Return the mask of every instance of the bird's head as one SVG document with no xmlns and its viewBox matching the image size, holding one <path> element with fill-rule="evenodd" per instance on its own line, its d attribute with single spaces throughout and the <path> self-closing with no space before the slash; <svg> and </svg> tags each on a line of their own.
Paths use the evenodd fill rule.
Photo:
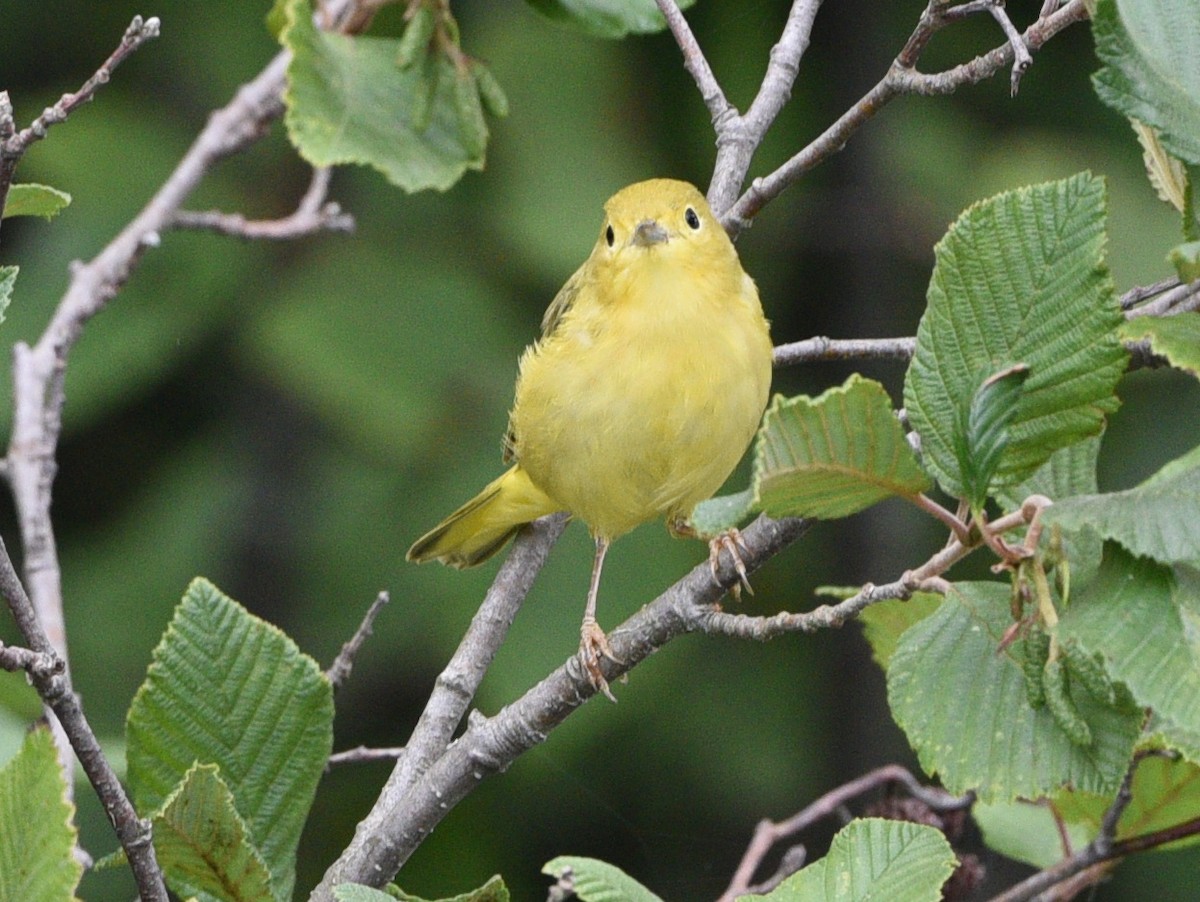
<svg viewBox="0 0 1200 902">
<path fill-rule="evenodd" d="M 689 183 L 670 179 L 654 179 L 633 184 L 613 195 L 605 205 L 605 217 L 593 257 L 598 262 L 609 261 L 629 264 L 648 256 L 661 260 L 703 258 L 712 254 L 728 254 L 732 252 L 731 242 L 700 191 Z"/>
</svg>

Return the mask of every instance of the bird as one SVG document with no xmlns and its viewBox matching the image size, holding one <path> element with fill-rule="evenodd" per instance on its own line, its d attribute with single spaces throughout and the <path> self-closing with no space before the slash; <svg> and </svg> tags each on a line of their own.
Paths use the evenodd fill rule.
<svg viewBox="0 0 1200 902">
<path fill-rule="evenodd" d="M 503 455 L 510 468 L 415 542 L 406 554 L 411 562 L 439 561 L 457 569 L 475 566 L 495 554 L 525 523 L 561 510 L 587 525 L 596 547 L 580 636 L 580 659 L 592 687 L 615 701 L 601 668 L 602 657 L 620 665 L 595 617 L 600 575 L 610 543 L 642 523 L 663 516 L 673 536 L 696 535 L 687 520 L 696 504 L 715 493 L 734 469 L 754 437 L 767 402 L 772 371 L 772 342 L 755 283 L 742 267 L 734 245 L 701 192 L 689 182 L 662 178 L 632 183 L 606 201 L 599 235 L 589 256 L 556 295 L 542 319 L 541 336 L 522 353 Z M 711 561 L 725 546 L 740 566 L 736 544 L 726 535 L 713 540 Z"/>
</svg>

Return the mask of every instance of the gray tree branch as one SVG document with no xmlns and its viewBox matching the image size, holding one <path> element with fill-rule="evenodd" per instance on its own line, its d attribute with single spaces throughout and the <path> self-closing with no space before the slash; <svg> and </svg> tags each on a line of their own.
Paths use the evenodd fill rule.
<svg viewBox="0 0 1200 902">
<path fill-rule="evenodd" d="M 485 778 L 504 770 L 519 756 L 547 738 L 548 734 L 597 691 L 574 655 L 518 699 L 490 718 L 474 712 L 463 735 L 451 742 L 451 736 L 534 576 L 523 572 L 540 565 L 563 526 L 548 517 L 521 534 L 485 603 L 496 608 L 471 623 L 478 636 L 464 639 L 447 674 L 440 676 L 435 691 L 448 697 L 444 703 L 431 700 L 423 719 L 431 725 L 417 728 L 429 749 L 417 750 L 410 744 L 372 811 L 358 827 L 353 842 L 329 870 L 310 898 L 331 902 L 334 887 L 345 881 L 379 885 L 392 877 L 447 813 Z M 700 631 L 710 609 L 739 578 L 731 564 L 723 564 L 715 581 L 706 561 L 607 635 L 619 664 L 604 660 L 605 677 L 612 683 L 678 635 Z M 741 533 L 747 547 L 742 559 L 751 573 L 806 532 L 811 521 L 792 519 L 776 521 L 763 517 Z M 524 563 L 509 567 L 514 556 Z"/>
<path fill-rule="evenodd" d="M 930 38 L 946 24 L 944 0 L 931 0 L 916 29 L 886 75 L 822 134 L 769 175 L 756 179 L 722 217 L 726 228 L 735 234 L 757 215 L 766 204 L 807 172 L 842 149 L 854 133 L 897 97 L 908 94 L 927 95 L 951 93 L 961 87 L 990 78 L 1014 60 L 1013 44 L 1009 42 L 969 62 L 943 72 L 928 75 L 917 71 L 915 65 Z M 1039 19 L 1020 36 L 1029 53 L 1036 52 L 1052 37 L 1070 25 L 1088 18 L 1085 0 L 1071 0 L 1053 14 Z"/>
</svg>

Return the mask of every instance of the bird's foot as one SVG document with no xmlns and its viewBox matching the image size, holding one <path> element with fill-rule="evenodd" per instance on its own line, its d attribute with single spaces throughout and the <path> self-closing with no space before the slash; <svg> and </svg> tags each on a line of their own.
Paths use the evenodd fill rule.
<svg viewBox="0 0 1200 902">
<path fill-rule="evenodd" d="M 750 553 L 737 528 L 731 528 L 709 541 L 710 550 L 709 563 L 714 582 L 720 583 L 718 572 L 721 550 L 727 551 L 740 580 L 731 587 L 731 593 L 736 601 L 740 601 L 740 593 L 743 586 L 749 594 L 754 595 L 753 590 L 748 578 L 748 573 L 741 556 L 742 552 Z"/>
<path fill-rule="evenodd" d="M 606 635 L 594 619 L 585 617 L 581 627 L 580 655 L 584 670 L 593 688 L 602 693 L 613 702 L 617 701 L 612 693 L 600 667 L 601 659 L 606 658 L 619 666 L 623 662 L 613 654 Z"/>
</svg>

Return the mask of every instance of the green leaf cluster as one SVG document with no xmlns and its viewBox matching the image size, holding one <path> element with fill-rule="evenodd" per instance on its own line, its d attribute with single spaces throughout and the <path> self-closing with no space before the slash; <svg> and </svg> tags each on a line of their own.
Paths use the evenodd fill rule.
<svg viewBox="0 0 1200 902">
<path fill-rule="evenodd" d="M 1191 777 L 1200 727 L 1200 686 L 1192 686 L 1200 672 L 1200 576 L 1200 456 L 1187 454 L 1133 490 L 1096 493 L 1096 458 L 1106 417 L 1118 407 L 1116 387 L 1128 361 L 1121 339 L 1147 337 L 1171 363 L 1192 372 L 1196 364 L 1192 314 L 1125 325 L 1104 259 L 1107 207 L 1104 181 L 1084 173 L 1059 181 L 1006 192 L 963 212 L 936 248 L 936 262 L 904 391 L 905 407 L 921 451 L 914 455 L 882 387 L 856 376 L 816 398 L 774 399 L 756 443 L 752 484 L 747 491 L 700 505 L 694 518 L 702 531 L 716 532 L 752 512 L 818 517 L 843 517 L 889 496 L 913 499 L 934 484 L 965 503 L 979 523 L 992 500 L 1016 509 L 1029 494 L 1044 494 L 1055 502 L 1040 513 L 1042 542 L 1005 582 L 952 582 L 943 601 L 888 602 L 869 609 L 863 617 L 877 661 L 887 670 L 889 706 L 925 768 L 954 793 L 973 792 L 996 811 L 995 832 L 1010 836 L 1040 815 L 1020 799 L 1112 799 L 1136 750 L 1154 741 L 1183 752 L 1183 758 L 1159 762 L 1161 783 L 1182 789 L 1192 806 L 1200 805 Z M 1149 783 L 1147 823 L 1163 824 L 1170 816 Z M 1070 829 L 1094 833 L 1095 825 L 1079 820 Z M 1010 839 L 1014 853 L 1032 860 L 1032 853 Z M 1026 617 L 1026 592 L 1041 600 Z M 1152 733 L 1145 728 L 1145 710 L 1153 711 Z"/>
<path fill-rule="evenodd" d="M 1104 259 L 1106 209 L 1104 181 L 1085 173 L 1056 182 L 1010 191 L 971 207 L 956 221 L 936 248 L 936 262 L 904 392 L 906 412 L 920 444 L 920 463 L 908 443 L 884 387 L 858 376 L 816 398 L 775 398 L 755 444 L 753 480 L 748 493 L 699 505 L 692 522 L 703 535 L 719 532 L 758 510 L 776 516 L 843 517 L 892 496 L 913 500 L 935 482 L 950 495 L 964 499 L 973 511 L 1032 477 L 1056 454 L 1101 433 L 1107 415 L 1119 406 L 1114 390 L 1128 360 L 1116 331 L 1123 321 Z"/>
</svg>

